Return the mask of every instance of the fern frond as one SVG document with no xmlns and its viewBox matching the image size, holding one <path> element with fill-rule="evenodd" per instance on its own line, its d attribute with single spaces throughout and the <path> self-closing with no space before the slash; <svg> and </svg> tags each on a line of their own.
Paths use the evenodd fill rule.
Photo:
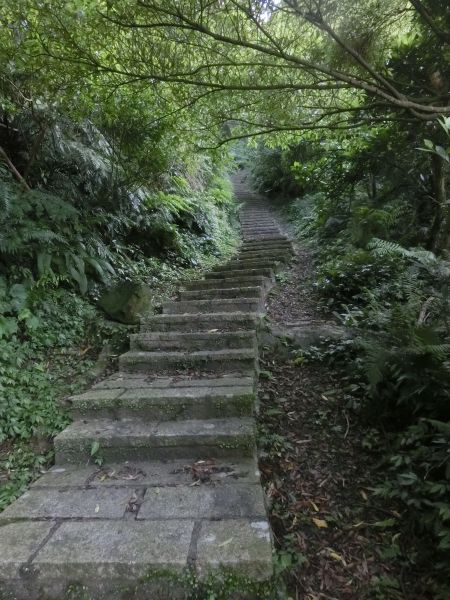
<svg viewBox="0 0 450 600">
<path fill-rule="evenodd" d="M 431 264 L 437 261 L 436 256 L 432 252 L 421 249 L 407 250 L 398 243 L 377 238 L 373 238 L 368 245 L 368 248 L 373 251 L 374 254 L 383 257 L 396 257 L 400 256 L 406 258 L 413 259 L 423 264 Z"/>
</svg>

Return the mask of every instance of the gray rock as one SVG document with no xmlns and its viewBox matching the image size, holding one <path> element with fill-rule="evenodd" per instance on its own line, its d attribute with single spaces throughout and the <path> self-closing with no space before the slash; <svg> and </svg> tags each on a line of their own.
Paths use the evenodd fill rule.
<svg viewBox="0 0 450 600">
<path fill-rule="evenodd" d="M 98 302 L 100 307 L 113 319 L 126 324 L 138 324 L 141 317 L 150 312 L 151 306 L 151 292 L 148 286 L 138 283 L 124 281 L 118 283 L 107 290 L 102 294 Z"/>
</svg>

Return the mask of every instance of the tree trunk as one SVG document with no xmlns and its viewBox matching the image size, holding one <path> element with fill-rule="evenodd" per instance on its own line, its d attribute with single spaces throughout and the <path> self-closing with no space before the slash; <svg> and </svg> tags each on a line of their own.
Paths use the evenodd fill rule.
<svg viewBox="0 0 450 600">
<path fill-rule="evenodd" d="M 432 154 L 431 159 L 432 163 L 433 185 L 435 208 L 434 214 L 435 214 L 431 231 L 431 244 L 433 252 L 438 254 L 447 247 L 449 239 L 450 229 L 450 209 L 447 198 L 446 179 L 446 166 L 443 159 L 438 154 Z"/>
</svg>

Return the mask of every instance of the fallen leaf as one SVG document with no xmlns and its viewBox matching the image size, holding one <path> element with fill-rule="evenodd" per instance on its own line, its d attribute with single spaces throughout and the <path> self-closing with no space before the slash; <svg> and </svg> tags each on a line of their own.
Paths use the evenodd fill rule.
<svg viewBox="0 0 450 600">
<path fill-rule="evenodd" d="M 341 562 L 345 567 L 346 565 L 346 563 L 344 558 L 338 553 L 332 549 L 329 549 L 329 556 L 333 559 L 339 562 Z"/>
<path fill-rule="evenodd" d="M 357 523 L 352 525 L 353 528 L 358 528 L 367 524 L 363 521 L 361 521 Z"/>
<path fill-rule="evenodd" d="M 327 528 L 328 526 L 327 522 L 325 520 L 313 517 L 312 520 L 317 527 L 320 528 Z"/>
<path fill-rule="evenodd" d="M 232 542 L 233 538 L 230 538 L 218 545 L 219 549 L 221 547 L 223 547 L 227 545 Z"/>
</svg>

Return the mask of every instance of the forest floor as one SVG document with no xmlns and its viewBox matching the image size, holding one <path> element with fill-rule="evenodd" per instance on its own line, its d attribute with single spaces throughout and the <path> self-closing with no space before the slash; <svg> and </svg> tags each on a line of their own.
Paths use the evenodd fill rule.
<svg viewBox="0 0 450 600">
<path fill-rule="evenodd" d="M 280 568 L 286 568 L 290 596 L 296 600 L 355 599 L 405 600 L 431 598 L 426 573 L 413 572 L 407 558 L 408 540 L 401 528 L 401 516 L 396 507 L 373 495 L 373 486 L 381 480 L 379 451 L 369 451 L 374 430 L 367 427 L 350 408 L 339 373 L 321 359 L 318 349 L 313 358 L 291 347 L 282 352 L 264 347 L 262 351 L 260 390 L 260 436 L 261 468 L 266 489 L 271 502 L 270 518 L 279 551 Z M 292 322 L 324 322 L 324 315 L 318 311 L 319 302 L 314 288 L 315 270 L 311 251 L 300 245 L 289 269 L 279 277 L 280 283 L 272 291 L 267 300 L 267 314 L 270 322 L 278 326 Z"/>
</svg>

